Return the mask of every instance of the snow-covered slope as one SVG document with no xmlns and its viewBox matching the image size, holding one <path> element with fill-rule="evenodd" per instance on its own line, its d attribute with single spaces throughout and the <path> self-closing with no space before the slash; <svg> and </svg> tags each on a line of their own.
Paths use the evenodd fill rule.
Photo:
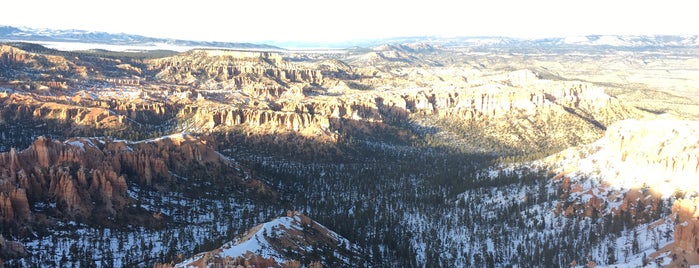
<svg viewBox="0 0 699 268">
<path fill-rule="evenodd" d="M 613 263 L 622 267 L 636 267 L 643 264 L 664 265 L 699 264 L 699 253 L 695 239 L 695 226 L 699 226 L 697 220 L 697 196 L 699 189 L 699 121 L 690 121 L 671 119 L 625 120 L 614 123 L 608 128 L 604 137 L 594 143 L 568 149 L 539 161 L 534 161 L 533 166 L 543 166 L 558 173 L 549 184 L 557 189 L 560 199 L 556 206 L 555 214 L 567 217 L 601 218 L 610 219 L 617 224 L 623 223 L 624 227 L 618 239 L 608 248 L 614 248 L 632 241 L 634 250 L 625 250 L 623 260 L 619 258 Z M 629 226 L 635 226 L 633 232 L 627 232 Z M 659 238 L 662 233 L 665 240 Z"/>
<path fill-rule="evenodd" d="M 699 154 L 699 122 L 695 121 L 671 120 L 664 120 L 626 120 L 615 123 L 608 128 L 604 137 L 593 144 L 572 148 L 547 158 L 543 161 L 572 177 L 580 176 L 591 178 L 596 178 L 601 182 L 617 188 L 637 188 L 648 187 L 661 193 L 666 197 L 678 189 L 699 192 Z"/>
<path fill-rule="evenodd" d="M 482 255 L 512 250 L 522 251 L 503 261 L 524 264 L 531 262 L 529 256 L 543 256 L 544 266 L 563 267 L 556 260 L 567 260 L 565 266 L 630 267 L 657 267 L 699 264 L 698 240 L 695 234 L 699 224 L 699 199 L 695 198 L 699 189 L 699 122 L 664 118 L 652 120 L 623 120 L 610 125 L 602 138 L 593 143 L 571 148 L 538 161 L 490 169 L 488 175 L 495 180 L 504 175 L 513 175 L 519 179 L 518 183 L 502 186 L 471 189 L 459 195 L 455 209 L 449 215 L 450 220 L 464 228 L 440 236 L 441 243 L 455 247 L 462 245 L 462 252 Z M 407 226 L 415 226 L 419 233 L 428 224 L 430 218 L 409 214 Z M 480 265 L 482 259 L 465 257 L 461 266 Z M 462 242 L 475 238 L 482 245 L 485 239 L 485 250 Z M 544 171 L 551 175 L 539 180 L 531 171 Z M 479 212 L 460 217 L 459 209 Z M 495 232 L 506 238 L 507 243 L 497 242 Z M 564 250 L 570 244 L 580 245 L 573 251 Z M 555 256 L 553 261 L 546 263 L 546 255 Z M 518 219 L 511 222 L 502 219 Z"/>
<path fill-rule="evenodd" d="M 209 267 L 212 263 L 229 265 L 244 264 L 255 264 L 261 267 L 278 267 L 295 263 L 304 265 L 319 264 L 326 266 L 347 266 L 357 262 L 359 257 L 358 248 L 341 236 L 309 218 L 297 212 L 287 212 L 287 215 L 256 226 L 240 237 L 212 251 L 199 253 L 174 267 Z"/>
</svg>

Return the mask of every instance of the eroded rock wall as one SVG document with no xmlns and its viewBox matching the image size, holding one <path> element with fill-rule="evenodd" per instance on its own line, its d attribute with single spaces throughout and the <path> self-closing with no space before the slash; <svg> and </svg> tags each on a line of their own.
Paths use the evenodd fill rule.
<svg viewBox="0 0 699 268">
<path fill-rule="evenodd" d="M 162 138 L 137 142 L 113 141 L 97 138 L 73 138 L 65 142 L 39 137 L 29 148 L 19 151 L 13 149 L 8 152 L 0 153 L 0 223 L 18 225 L 31 222 L 38 213 L 52 215 L 56 217 L 75 220 L 102 219 L 113 218 L 122 212 L 135 201 L 127 192 L 127 181 L 135 182 L 144 187 L 167 184 L 175 174 L 197 167 L 206 167 L 213 170 L 222 165 L 228 165 L 215 150 L 213 143 L 186 134 L 179 134 Z M 257 184 L 252 180 L 243 186 L 266 192 L 265 184 Z M 221 176 L 231 177 L 230 183 L 236 184 L 234 178 L 240 174 L 210 174 L 214 177 Z"/>
</svg>

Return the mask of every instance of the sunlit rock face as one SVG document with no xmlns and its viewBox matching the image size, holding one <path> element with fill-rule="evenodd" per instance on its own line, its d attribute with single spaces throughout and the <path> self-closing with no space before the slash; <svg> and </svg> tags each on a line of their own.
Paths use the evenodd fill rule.
<svg viewBox="0 0 699 268">
<path fill-rule="evenodd" d="M 588 216 L 606 211 L 611 212 L 627 211 L 634 212 L 633 207 L 641 204 L 646 208 L 655 209 L 660 198 L 668 198 L 678 191 L 699 191 L 699 183 L 696 179 L 699 175 L 699 123 L 692 121 L 668 120 L 625 120 L 613 124 L 608 128 L 603 138 L 594 143 L 568 149 L 535 163 L 542 164 L 560 173 L 554 182 L 560 184 L 562 202 L 558 204 L 557 210 L 568 216 L 578 214 L 582 211 Z M 574 201 L 583 198 L 585 202 Z"/>
<path fill-rule="evenodd" d="M 100 131 L 109 129 L 114 130 L 126 128 L 132 122 L 146 123 L 161 122 L 173 117 L 176 110 L 173 103 L 152 102 L 139 99 L 140 97 L 122 99 L 117 97 L 100 99 L 98 97 L 82 96 L 87 94 L 83 92 L 78 92 L 71 96 L 58 95 L 54 96 L 39 96 L 25 92 L 15 92 L 11 93 L 0 94 L 0 122 L 7 123 L 18 123 L 34 122 L 38 125 L 47 122 L 53 126 L 59 126 L 67 134 L 79 134 L 96 130 Z"/>
<path fill-rule="evenodd" d="M 279 82 L 295 82 L 322 83 L 323 77 L 319 70 L 313 70 L 297 65 L 283 61 L 281 56 L 277 53 L 265 52 L 254 52 L 211 50 L 193 50 L 181 55 L 150 61 L 150 69 L 158 73 L 156 77 L 166 82 L 182 84 L 209 84 L 213 82 L 219 86 L 230 88 L 241 88 L 251 86 L 262 88 L 277 88 L 281 86 Z"/>
<path fill-rule="evenodd" d="M 674 256 L 671 265 L 678 265 L 697 262 L 699 243 L 699 200 L 695 197 L 699 189 L 699 122 L 670 119 L 658 119 L 654 120 L 625 120 L 612 124 L 607 130 L 603 138 L 592 144 L 571 148 L 537 162 L 560 173 L 552 182 L 560 188 L 561 196 L 555 212 L 568 217 L 578 216 L 597 217 L 610 213 L 614 215 L 629 215 L 634 223 L 646 223 L 658 219 L 664 199 L 674 199 L 672 213 L 667 219 L 675 223 L 674 242 L 658 252 L 669 252 Z"/>
<path fill-rule="evenodd" d="M 60 56 L 52 61 L 41 55 L 6 46 L 3 63 L 21 66 L 23 71 L 40 72 L 50 66 L 34 66 L 31 59 L 41 57 L 37 62 L 55 62 L 71 71 L 83 70 L 92 80 L 86 83 L 73 74 L 65 74 L 68 90 L 52 92 L 39 98 L 21 90 L 0 94 L 0 120 L 12 123 L 29 120 L 36 126 L 49 121 L 48 129 L 66 132 L 57 134 L 88 136 L 103 133 L 142 138 L 149 132 L 175 128 L 198 132 L 224 131 L 232 127 L 245 127 L 247 132 L 265 135 L 270 133 L 291 132 L 328 141 L 336 141 L 348 131 L 380 136 L 384 132 L 404 138 L 413 135 L 405 126 L 413 119 L 428 123 L 426 127 L 438 129 L 445 126 L 428 124 L 439 120 L 479 131 L 469 135 L 479 139 L 471 141 L 471 147 L 479 147 L 482 140 L 492 140 L 506 148 L 510 153 L 533 149 L 550 151 L 597 140 L 612 121 L 638 116 L 638 111 L 625 106 L 606 94 L 604 88 L 587 82 L 543 79 L 538 72 L 528 69 L 483 72 L 455 66 L 446 66 L 417 57 L 415 53 L 435 49 L 425 45 L 402 45 L 377 47 L 369 56 L 381 55 L 384 69 L 360 60 L 362 56 L 314 61 L 294 59 L 291 55 L 281 53 L 199 49 L 167 57 L 146 60 L 138 63 L 102 58 L 100 63 L 89 65 L 83 59 Z M 386 127 L 402 130 L 386 132 Z"/>
<path fill-rule="evenodd" d="M 292 132 L 322 136 L 335 140 L 335 132 L 350 129 L 357 130 L 379 126 L 392 125 L 402 129 L 410 120 L 419 120 L 429 127 L 440 128 L 445 126 L 433 124 L 442 121 L 464 129 L 453 130 L 461 132 L 466 128 L 476 129 L 480 137 L 497 141 L 520 151 L 528 149 L 548 150 L 596 140 L 602 136 L 607 125 L 616 120 L 639 116 L 639 111 L 621 104 L 618 100 L 604 93 L 604 88 L 580 81 L 554 81 L 540 79 L 530 70 L 520 70 L 482 79 L 457 87 L 426 81 L 427 86 L 417 87 L 400 87 L 389 90 L 328 89 L 336 95 L 306 95 L 302 98 L 280 98 L 273 101 L 250 101 L 233 105 L 214 101 L 202 100 L 186 105 L 177 116 L 190 119 L 198 131 L 208 131 L 236 126 L 244 126 L 258 132 Z M 441 70 L 431 74 L 443 79 L 452 79 L 439 76 L 448 70 Z M 400 79 L 375 78 L 386 83 Z"/>
<path fill-rule="evenodd" d="M 552 164 L 562 171 L 568 172 L 574 175 L 598 178 L 600 182 L 619 188 L 639 188 L 648 187 L 667 196 L 671 195 L 675 190 L 692 191 L 699 191 L 699 181 L 695 179 L 699 176 L 699 125 L 696 121 L 668 120 L 625 120 L 613 124 L 608 128 L 604 137 L 598 141 L 592 144 L 569 149 L 548 158 L 544 162 Z"/>
<path fill-rule="evenodd" d="M 630 169 L 620 171 L 632 173 L 638 177 L 642 174 L 647 177 L 655 177 L 662 178 L 673 186 L 687 190 L 698 190 L 699 183 L 690 178 L 696 178 L 699 173 L 699 122 L 693 121 L 667 120 L 639 121 L 634 120 L 612 127 L 607 133 L 606 137 L 612 147 L 619 147 L 617 155 L 611 155 Z M 633 176 L 625 176 L 622 172 L 620 176 L 629 177 Z M 632 172 L 630 167 L 636 167 Z"/>
<path fill-rule="evenodd" d="M 68 71 L 75 65 L 71 62 L 60 56 L 47 55 L 29 52 L 7 45 L 0 45 L 0 65 L 16 67 L 20 66 L 32 68 L 40 68 L 52 72 L 59 72 Z"/>
<path fill-rule="evenodd" d="M 675 229 L 675 247 L 686 251 L 687 252 L 699 254 L 697 250 L 699 247 L 699 199 L 695 198 L 690 198 L 688 199 L 682 199 L 675 201 L 675 202 L 672 208 L 673 215 L 675 215 L 676 222 Z"/>
</svg>

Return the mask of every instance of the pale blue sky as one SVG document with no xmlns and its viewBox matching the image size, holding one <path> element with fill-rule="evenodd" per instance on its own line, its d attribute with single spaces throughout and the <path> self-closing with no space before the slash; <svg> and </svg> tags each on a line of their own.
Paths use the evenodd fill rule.
<svg viewBox="0 0 699 268">
<path fill-rule="evenodd" d="M 293 1 L 259 0 L 234 1 L 212 0 L 182 1 L 122 0 L 116 1 L 91 1 L 71 0 L 65 1 L 11 0 L 2 4 L 3 13 L 0 17 L 0 25 L 23 26 L 38 28 L 77 29 L 136 34 L 158 37 L 213 41 L 255 42 L 270 41 L 282 42 L 291 41 L 338 42 L 355 39 L 426 35 L 449 36 L 485 36 L 548 37 L 596 34 L 699 34 L 699 21 L 695 2 L 686 0 L 641 1 L 613 0 L 537 0 L 523 1 L 501 0 L 462 1 L 454 0 L 392 1 L 370 0 L 336 1 L 307 0 Z"/>
</svg>

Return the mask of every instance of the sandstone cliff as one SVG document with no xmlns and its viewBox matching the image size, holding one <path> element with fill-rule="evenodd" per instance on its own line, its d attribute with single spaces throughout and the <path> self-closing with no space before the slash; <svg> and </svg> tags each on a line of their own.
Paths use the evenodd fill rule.
<svg viewBox="0 0 699 268">
<path fill-rule="evenodd" d="M 672 211 L 676 221 L 675 230 L 675 239 L 674 246 L 677 248 L 692 254 L 699 254 L 699 235 L 699 211 L 697 205 L 699 205 L 699 199 L 695 198 L 689 198 L 685 199 L 681 199 L 674 202 L 672 209 Z"/>
<path fill-rule="evenodd" d="M 179 118 L 192 118 L 191 123 L 200 131 L 208 131 L 235 126 L 244 126 L 264 133 L 275 132 L 297 132 L 309 136 L 328 136 L 337 131 L 341 134 L 377 135 L 402 136 L 400 129 L 409 131 L 406 125 L 411 122 L 475 138 L 470 141 L 473 147 L 484 144 L 483 139 L 495 140 L 510 151 L 559 149 L 600 139 L 608 125 L 617 120 L 642 116 L 643 112 L 624 105 L 617 100 L 605 94 L 603 88 L 585 82 L 540 80 L 529 71 L 519 71 L 491 79 L 484 85 L 452 87 L 436 84 L 434 88 L 418 87 L 395 88 L 390 90 L 372 91 L 345 89 L 336 97 L 329 94 L 309 95 L 303 99 L 285 98 L 273 102 L 255 101 L 251 100 L 234 105 L 221 104 L 214 101 L 192 103 L 180 111 Z M 397 128 L 391 131 L 383 131 L 391 128 Z"/>
<path fill-rule="evenodd" d="M 674 267 L 687 267 L 691 265 L 699 264 L 699 238 L 697 234 L 699 234 L 699 213 L 698 209 L 699 201 L 696 197 L 677 199 L 672 206 L 672 213 L 671 217 L 675 219 L 674 238 L 674 242 L 664 248 L 665 251 L 669 251 L 673 259 L 669 266 Z"/>
<path fill-rule="evenodd" d="M 199 176 L 224 179 L 228 184 L 235 185 L 242 191 L 268 196 L 274 195 L 263 183 L 251 178 L 243 180 L 246 174 L 226 169 L 234 164 L 220 156 L 214 149 L 213 144 L 189 135 L 180 134 L 159 139 L 136 142 L 117 141 L 95 138 L 75 138 L 62 142 L 42 137 L 38 138 L 29 148 L 21 151 L 13 150 L 0 154 L 0 221 L 9 226 L 20 229 L 36 224 L 50 224 L 39 221 L 47 216 L 63 219 L 89 220 L 93 223 L 112 225 L 117 223 L 111 221 L 118 217 L 125 221 L 118 224 L 128 223 L 131 217 L 137 217 L 139 222 L 150 224 L 158 224 L 158 219 L 145 212 L 131 209 L 135 199 L 127 193 L 128 181 L 144 187 L 167 187 L 175 174 L 195 176 L 191 170 L 204 170 Z"/>
<path fill-rule="evenodd" d="M 0 65 L 7 68 L 0 68 L 0 77 L 32 85 L 38 89 L 47 88 L 67 89 L 67 85 L 82 84 L 84 79 L 93 79 L 102 80 L 107 77 L 130 78 L 141 74 L 141 69 L 132 66 L 132 62 L 123 62 L 120 58 L 74 53 L 48 49 L 42 46 L 28 43 L 15 43 L 11 45 L 0 45 Z"/>
<path fill-rule="evenodd" d="M 126 134 L 140 131 L 144 132 L 158 127 L 165 128 L 170 126 L 164 124 L 174 119 L 181 104 L 176 103 L 147 100 L 136 98 L 102 98 L 95 96 L 84 96 L 89 94 L 83 91 L 69 96 L 62 95 L 46 96 L 24 91 L 15 91 L 0 96 L 0 124 L 23 125 L 29 130 L 34 129 L 39 132 L 43 128 L 43 134 L 54 133 L 65 137 L 76 136 L 86 136 L 115 135 L 126 138 L 135 138 Z"/>
<path fill-rule="evenodd" d="M 593 176 L 598 178 L 602 181 L 619 188 L 636 188 L 649 187 L 667 196 L 671 195 L 675 190 L 695 191 L 699 190 L 699 183 L 691 178 L 699 177 L 699 124 L 694 121 L 687 121 L 668 119 L 656 120 L 625 120 L 613 124 L 608 128 L 604 137 L 595 143 L 570 149 L 545 159 L 544 162 L 551 164 L 563 171 L 571 171 L 582 176 Z"/>
<path fill-rule="evenodd" d="M 24 67 L 32 69 L 41 70 L 46 73 L 53 72 L 66 72 L 74 69 L 75 65 L 71 62 L 60 56 L 55 56 L 29 52 L 12 46 L 4 45 L 0 45 L 0 64 L 12 68 Z"/>
<path fill-rule="evenodd" d="M 499 71 L 492 74 L 462 68 L 442 67 L 417 68 L 417 53 L 429 53 L 430 49 L 422 45 L 380 47 L 368 54 L 375 53 L 405 64 L 384 69 L 354 59 L 352 54 L 345 57 L 354 66 L 332 57 L 314 62 L 292 61 L 277 53 L 216 50 L 195 50 L 169 57 L 147 60 L 140 64 L 119 59 L 97 58 L 100 75 L 92 75 L 97 84 L 68 83 L 68 91 L 41 95 L 22 91 L 3 94 L 4 105 L 0 112 L 4 121 L 14 123 L 29 119 L 34 126 L 45 122 L 61 125 L 47 127 L 57 130 L 76 130 L 62 135 L 105 135 L 130 138 L 141 138 L 173 130 L 201 132 L 218 131 L 233 127 L 247 128 L 248 132 L 267 135 L 287 132 L 334 141 L 347 136 L 397 137 L 404 141 L 429 138 L 413 128 L 411 124 L 443 131 L 447 137 L 454 137 L 471 150 L 510 155 L 533 150 L 552 151 L 598 139 L 610 123 L 621 119 L 639 117 L 642 113 L 605 94 L 603 88 L 586 82 L 545 80 L 537 73 L 529 70 Z M 17 48 L 7 47 L 7 62 L 24 58 Z M 121 70 L 131 77 L 122 79 L 120 75 L 109 76 L 112 69 Z M 129 79 L 139 81 L 122 87 L 113 83 Z M 84 60 L 77 59 L 76 69 Z M 80 84 L 81 91 L 72 90 Z"/>
<path fill-rule="evenodd" d="M 263 95 L 253 89 L 268 88 L 269 95 L 277 97 L 280 95 L 278 91 L 286 88 L 287 83 L 322 83 L 323 78 L 321 72 L 291 63 L 285 62 L 279 54 L 270 52 L 254 52 L 211 50 L 194 50 L 189 52 L 171 57 L 151 60 L 149 69 L 157 73 L 156 78 L 165 82 L 192 85 L 202 85 L 215 88 L 246 89 L 248 93 L 255 93 Z"/>
</svg>

